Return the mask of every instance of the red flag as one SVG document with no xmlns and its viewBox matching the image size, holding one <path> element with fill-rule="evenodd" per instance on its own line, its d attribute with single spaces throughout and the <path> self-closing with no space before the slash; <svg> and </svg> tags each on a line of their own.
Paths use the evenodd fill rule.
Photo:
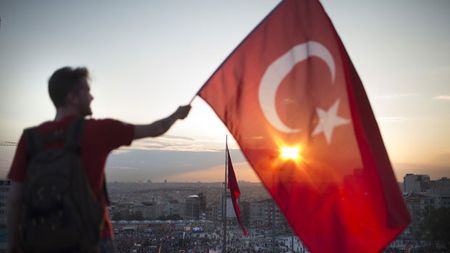
<svg viewBox="0 0 450 253">
<path fill-rule="evenodd" d="M 199 91 L 199 95 L 211 106 L 233 135 L 248 161 L 274 199 L 294 230 L 312 252 L 376 252 L 381 250 L 403 230 L 411 220 L 400 192 L 375 119 L 362 84 L 345 49 L 332 24 L 320 3 L 314 0 L 297 1 L 287 0 L 281 2 L 248 36 L 222 64 Z"/>
<path fill-rule="evenodd" d="M 236 215 L 237 220 L 240 226 L 243 231 L 244 236 L 248 236 L 248 232 L 246 228 L 242 223 L 240 216 L 240 208 L 238 202 L 237 202 L 240 196 L 240 191 L 234 171 L 231 159 L 228 148 L 228 146 L 226 146 L 227 157 L 228 177 L 228 189 L 229 187 L 234 210 Z"/>
</svg>

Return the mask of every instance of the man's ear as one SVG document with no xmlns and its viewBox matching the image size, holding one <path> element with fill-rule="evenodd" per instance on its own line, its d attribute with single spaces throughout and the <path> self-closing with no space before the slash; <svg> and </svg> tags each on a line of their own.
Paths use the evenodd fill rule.
<svg viewBox="0 0 450 253">
<path fill-rule="evenodd" d="M 78 97 L 74 92 L 70 92 L 66 97 L 65 102 L 66 102 L 66 106 L 68 106 L 78 104 Z"/>
</svg>

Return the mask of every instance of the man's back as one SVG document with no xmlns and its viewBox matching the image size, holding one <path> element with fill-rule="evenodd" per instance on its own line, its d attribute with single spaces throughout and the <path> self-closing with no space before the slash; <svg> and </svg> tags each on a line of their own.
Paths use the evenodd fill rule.
<svg viewBox="0 0 450 253">
<path fill-rule="evenodd" d="M 103 184 L 105 179 L 105 173 L 104 168 L 108 154 L 113 150 L 123 145 L 129 145 L 133 138 L 133 126 L 119 121 L 109 119 L 101 120 L 88 119 L 85 122 L 84 130 L 80 140 L 81 150 L 80 156 L 86 170 L 86 174 L 91 188 L 105 210 L 105 225 L 101 235 L 102 238 L 112 238 L 112 228 L 108 213 Z M 26 175 L 26 170 L 29 160 L 29 154 L 26 140 L 23 135 L 19 142 L 10 172 L 8 176 L 11 180 L 18 182 L 23 182 Z M 77 117 L 77 115 L 70 115 L 58 121 L 49 121 L 42 124 L 38 127 L 40 133 L 44 135 L 60 131 L 65 131 L 69 126 Z M 49 143 L 46 148 L 62 148 L 64 142 L 58 142 Z"/>
<path fill-rule="evenodd" d="M 126 124 L 119 121 L 109 119 L 105 120 L 96 120 L 90 119 L 86 120 L 81 141 L 81 159 L 84 165 L 89 183 L 94 193 L 104 209 L 104 226 L 100 236 L 100 246 L 101 252 L 115 252 L 112 239 L 112 225 L 110 221 L 104 190 L 105 180 L 105 173 L 104 168 L 108 154 L 114 149 L 124 145 L 130 145 L 132 140 L 149 137 L 156 137 L 163 134 L 179 119 L 183 119 L 189 114 L 190 105 L 178 107 L 176 111 L 167 117 L 153 122 L 149 124 L 139 125 Z M 82 67 L 76 68 L 64 67 L 55 71 L 50 78 L 48 84 L 48 91 L 56 110 L 55 121 L 45 122 L 39 126 L 39 131 L 44 134 L 66 129 L 75 118 L 92 115 L 91 104 L 94 98 L 90 92 L 89 75 L 87 68 Z M 19 217 L 23 208 L 23 185 L 29 161 L 26 144 L 23 134 L 20 139 L 8 177 L 11 181 L 11 188 L 8 195 L 8 235 L 8 252 L 15 252 L 19 249 L 18 240 Z M 63 143 L 53 143 L 48 147 L 57 147 Z"/>
</svg>

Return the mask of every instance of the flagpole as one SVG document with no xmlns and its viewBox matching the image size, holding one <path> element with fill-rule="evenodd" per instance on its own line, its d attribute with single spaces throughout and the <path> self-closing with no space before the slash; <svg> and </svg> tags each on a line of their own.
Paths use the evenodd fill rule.
<svg viewBox="0 0 450 253">
<path fill-rule="evenodd" d="M 271 207 L 272 210 L 271 215 L 271 221 L 272 243 L 271 248 L 272 246 L 272 252 L 275 252 L 275 232 L 274 228 L 275 222 L 275 202 L 276 201 L 272 200 Z"/>
<path fill-rule="evenodd" d="M 191 99 L 189 103 L 190 106 L 198 94 L 198 91 Z"/>
<path fill-rule="evenodd" d="M 291 234 L 292 232 L 291 239 L 291 248 L 293 253 L 295 253 L 294 248 L 294 233 L 291 228 Z"/>
<path fill-rule="evenodd" d="M 228 150 L 227 141 L 227 134 L 226 137 L 226 141 L 225 160 L 224 186 L 223 203 L 223 242 L 222 253 L 226 253 L 226 237 L 227 219 L 227 178 L 228 162 L 228 158 L 227 154 Z"/>
</svg>

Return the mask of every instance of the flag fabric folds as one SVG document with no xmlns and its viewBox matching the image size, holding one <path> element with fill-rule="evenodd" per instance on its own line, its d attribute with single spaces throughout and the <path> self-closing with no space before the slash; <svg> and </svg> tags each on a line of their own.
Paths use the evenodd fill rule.
<svg viewBox="0 0 450 253">
<path fill-rule="evenodd" d="M 227 157 L 228 179 L 228 187 L 230 191 L 231 198 L 233 206 L 236 216 L 238 222 L 243 232 L 243 235 L 246 236 L 248 235 L 248 232 L 246 228 L 243 224 L 241 220 L 240 209 L 238 202 L 238 200 L 240 196 L 240 191 L 234 171 L 230 155 L 228 148 L 228 144 L 226 147 Z"/>
<path fill-rule="evenodd" d="M 227 58 L 199 91 L 199 95 L 209 104 L 231 132 L 248 161 L 285 216 L 289 224 L 311 252 L 379 252 L 408 225 L 410 218 L 395 177 L 375 119 L 360 79 L 338 35 L 320 3 L 314 0 L 287 0 L 281 2 L 244 40 Z M 287 156 L 284 150 L 291 150 Z"/>
</svg>

